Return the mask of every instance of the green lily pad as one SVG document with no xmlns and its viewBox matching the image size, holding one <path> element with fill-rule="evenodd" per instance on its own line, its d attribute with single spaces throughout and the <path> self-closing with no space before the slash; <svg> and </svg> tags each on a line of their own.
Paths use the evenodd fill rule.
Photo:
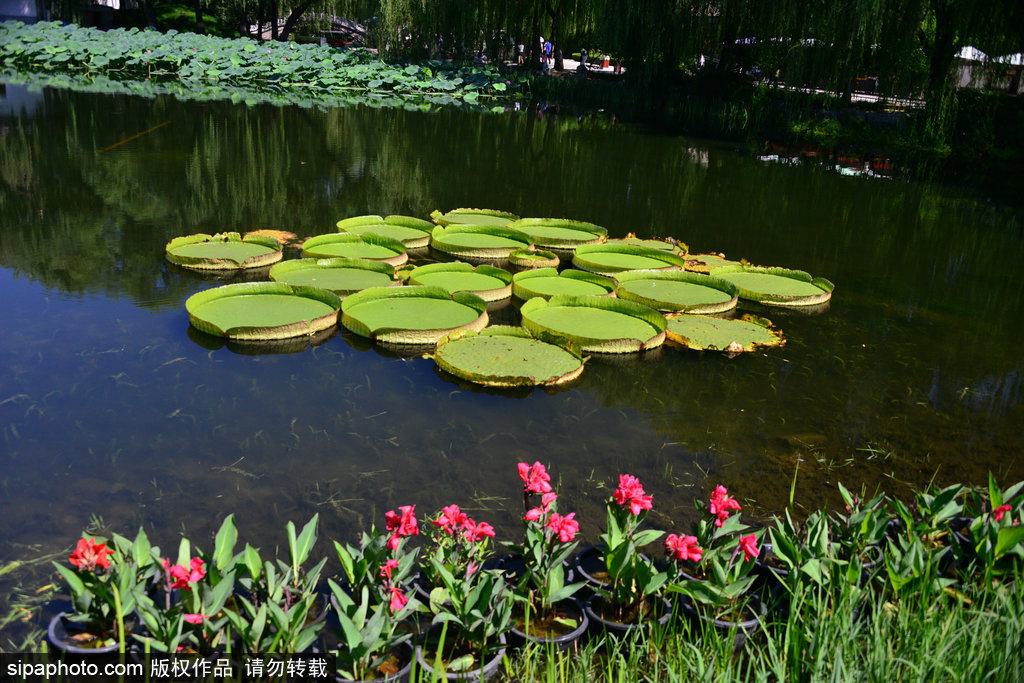
<svg viewBox="0 0 1024 683">
<path fill-rule="evenodd" d="M 456 333 L 440 341 L 433 355 L 434 362 L 443 370 L 457 377 L 482 385 L 504 387 L 555 385 L 570 381 L 582 374 L 584 363 L 580 356 L 561 346 L 536 339 L 525 329 L 518 327 L 495 326 L 476 332 Z"/>
<path fill-rule="evenodd" d="M 166 258 L 171 262 L 186 268 L 204 270 L 232 270 L 254 268 L 266 266 L 281 260 L 283 256 L 283 250 L 279 242 L 272 238 L 254 235 L 242 237 L 237 231 L 212 235 L 198 234 L 174 238 L 165 247 Z"/>
<path fill-rule="evenodd" d="M 709 274 L 712 269 L 732 265 L 743 265 L 738 261 L 734 261 L 726 259 L 723 254 L 715 254 L 687 254 L 685 257 L 685 270 L 698 273 Z"/>
<path fill-rule="evenodd" d="M 437 225 L 446 226 L 455 224 L 478 225 L 507 226 L 519 218 L 517 215 L 507 212 L 488 209 L 459 208 L 443 214 L 436 210 L 431 213 L 431 218 Z"/>
<path fill-rule="evenodd" d="M 615 291 L 618 298 L 638 302 L 661 311 L 702 314 L 719 313 L 733 309 L 737 305 L 738 291 L 735 285 L 715 277 L 682 271 L 629 271 L 617 274 L 614 278 L 617 284 Z"/>
<path fill-rule="evenodd" d="M 442 337 L 459 329 L 480 330 L 488 324 L 487 303 L 476 295 L 464 292 L 450 294 L 442 287 L 422 286 L 410 286 L 391 288 L 372 288 L 349 296 L 342 303 L 342 324 L 355 334 L 385 343 L 405 345 L 420 344 L 434 344 Z"/>
<path fill-rule="evenodd" d="M 685 255 L 688 251 L 688 245 L 673 238 L 659 239 L 654 238 L 648 239 L 640 239 L 631 233 L 624 238 L 609 239 L 607 243 L 624 245 L 637 246 L 649 248 L 681 255 Z"/>
<path fill-rule="evenodd" d="M 512 223 L 509 227 L 526 233 L 533 239 L 536 245 L 551 250 L 568 254 L 573 253 L 578 246 L 585 244 L 595 244 L 603 242 L 607 239 L 607 229 L 591 223 L 566 219 L 542 218 L 523 218 Z"/>
<path fill-rule="evenodd" d="M 767 305 L 782 306 L 810 306 L 830 301 L 834 287 L 833 283 L 824 278 L 815 278 L 803 271 L 782 268 L 747 266 L 740 265 L 716 268 L 711 271 L 712 275 L 732 283 L 739 289 L 739 298 Z"/>
<path fill-rule="evenodd" d="M 781 331 L 772 329 L 772 322 L 752 315 L 746 315 L 738 319 L 725 319 L 702 315 L 681 314 L 670 316 L 667 320 L 667 335 L 670 342 L 695 350 L 710 350 L 731 353 L 748 352 L 761 347 L 778 346 L 784 344 L 784 338 Z"/>
<path fill-rule="evenodd" d="M 523 326 L 537 336 L 548 334 L 563 338 L 577 345 L 584 351 L 606 353 L 626 353 L 640 351 L 660 346 L 665 338 L 666 321 L 659 313 L 648 307 L 632 302 L 607 297 L 559 295 L 548 300 L 538 297 L 530 299 L 521 308 Z"/>
<path fill-rule="evenodd" d="M 513 276 L 512 293 L 520 299 L 526 300 L 536 297 L 548 299 L 556 295 L 597 296 L 613 296 L 614 283 L 608 278 L 583 271 L 569 269 L 560 273 L 554 268 L 539 268 L 534 270 L 521 272 Z"/>
<path fill-rule="evenodd" d="M 408 283 L 414 285 L 425 285 L 442 287 L 450 293 L 465 291 L 473 293 L 488 302 L 499 301 L 511 297 L 512 274 L 502 269 L 486 265 L 479 265 L 475 267 L 471 264 L 459 262 L 429 264 L 415 268 L 408 273 Z"/>
<path fill-rule="evenodd" d="M 517 249 L 509 254 L 508 260 L 510 265 L 520 268 L 557 268 L 561 262 L 559 256 L 550 251 L 531 249 Z"/>
<path fill-rule="evenodd" d="M 475 261 L 502 260 L 508 258 L 512 251 L 532 246 L 532 239 L 524 233 L 504 227 L 489 225 L 468 225 L 454 224 L 447 227 L 436 227 L 432 232 L 430 246 L 437 251 L 455 256 L 461 259 Z"/>
<path fill-rule="evenodd" d="M 206 333 L 235 340 L 248 341 L 274 340 L 309 335 L 329 328 L 337 323 L 341 299 L 336 294 L 322 289 L 271 282 L 230 284 L 197 293 L 186 300 L 186 308 L 193 326 Z"/>
<path fill-rule="evenodd" d="M 340 232 L 350 233 L 363 235 L 369 233 L 376 234 L 400 241 L 408 249 L 422 248 L 429 244 L 430 233 L 435 225 L 427 221 L 410 216 L 394 215 L 383 217 L 376 215 L 367 215 L 348 218 L 337 222 L 337 227 Z"/>
<path fill-rule="evenodd" d="M 384 262 L 361 259 L 297 259 L 279 263 L 270 269 L 269 276 L 271 280 L 294 285 L 318 287 L 332 291 L 343 298 L 358 291 L 372 287 L 383 287 L 401 285 L 394 279 L 395 271 L 394 267 Z"/>
<path fill-rule="evenodd" d="M 602 275 L 612 276 L 620 272 L 632 270 L 681 270 L 685 264 L 684 259 L 678 255 L 669 251 L 628 244 L 608 242 L 604 244 L 583 245 L 577 248 L 572 260 L 573 265 L 577 268 Z"/>
<path fill-rule="evenodd" d="M 407 248 L 399 241 L 383 236 L 371 233 L 364 235 L 345 233 L 335 233 L 311 237 L 302 244 L 303 256 L 318 258 L 344 258 L 380 261 L 396 267 L 408 262 Z"/>
</svg>

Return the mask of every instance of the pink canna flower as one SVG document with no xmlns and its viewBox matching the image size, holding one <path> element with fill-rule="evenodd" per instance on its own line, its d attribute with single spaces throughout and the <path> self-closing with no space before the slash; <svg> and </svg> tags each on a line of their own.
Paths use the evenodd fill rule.
<svg viewBox="0 0 1024 683">
<path fill-rule="evenodd" d="M 399 512 L 389 511 L 385 513 L 386 529 L 393 532 L 388 541 L 387 545 L 390 550 L 395 550 L 403 537 L 419 535 L 418 523 L 415 517 L 415 505 L 411 506 L 399 506 Z"/>
<path fill-rule="evenodd" d="M 206 617 L 201 614 L 184 614 L 184 620 L 188 623 L 196 625 L 201 624 Z"/>
<path fill-rule="evenodd" d="M 168 574 L 171 580 L 170 589 L 190 589 L 190 584 L 195 583 L 205 578 L 204 561 L 197 557 L 190 560 L 190 567 L 187 568 L 182 565 L 171 565 L 169 560 L 165 558 L 163 561 L 163 567 Z"/>
<path fill-rule="evenodd" d="M 458 505 L 453 504 L 442 508 L 441 513 L 437 519 L 433 521 L 434 526 L 441 528 L 449 534 L 453 534 L 459 527 L 463 526 L 468 517 L 466 514 L 461 511 Z"/>
<path fill-rule="evenodd" d="M 544 465 L 537 461 L 531 466 L 524 462 L 520 462 L 517 466 L 519 475 L 524 484 L 524 491 L 527 493 L 543 494 L 553 492 L 550 483 L 550 477 L 547 473 Z"/>
<path fill-rule="evenodd" d="M 666 551 L 673 560 L 680 561 L 685 560 L 693 562 L 697 562 L 701 560 L 703 551 L 697 544 L 697 537 L 690 535 L 685 535 L 669 534 L 665 539 L 664 544 Z"/>
<path fill-rule="evenodd" d="M 639 515 L 642 510 L 648 510 L 652 508 L 652 496 L 646 495 L 642 486 L 637 478 L 627 474 L 621 474 L 619 477 L 619 486 L 614 493 L 614 499 L 616 503 L 623 507 L 629 507 L 631 514 L 635 515 Z"/>
<path fill-rule="evenodd" d="M 996 522 L 1001 522 L 1004 515 L 1011 510 L 1011 506 L 1009 504 L 1005 504 L 995 508 L 993 511 L 993 515 Z"/>
<path fill-rule="evenodd" d="M 568 543 L 572 541 L 579 530 L 579 523 L 574 519 L 576 513 L 571 513 L 563 517 L 557 513 L 552 513 L 547 524 L 547 528 L 557 534 L 561 543 Z"/>
<path fill-rule="evenodd" d="M 739 544 L 739 548 L 743 550 L 745 561 L 751 561 L 757 558 L 759 554 L 759 550 L 756 543 L 756 538 L 754 534 L 740 537 Z"/>
<path fill-rule="evenodd" d="M 529 510 L 524 516 L 524 520 L 531 522 L 535 522 L 540 520 L 546 512 L 543 508 L 536 507 Z"/>
</svg>

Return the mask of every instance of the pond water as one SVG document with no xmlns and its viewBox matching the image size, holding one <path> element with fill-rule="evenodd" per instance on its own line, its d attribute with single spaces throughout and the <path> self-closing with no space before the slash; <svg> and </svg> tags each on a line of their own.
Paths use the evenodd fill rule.
<svg viewBox="0 0 1024 683">
<path fill-rule="evenodd" d="M 620 471 L 637 475 L 655 499 L 654 525 L 677 529 L 690 520 L 694 501 L 722 482 L 757 514 L 770 514 L 786 505 L 795 478 L 795 503 L 806 508 L 838 501 L 835 482 L 902 493 L 931 481 L 983 483 L 990 469 L 1004 482 L 1024 478 L 1022 377 L 1024 212 L 963 191 L 897 179 L 846 177 L 812 165 L 773 165 L 730 147 L 616 124 L 611 117 L 527 110 L 500 115 L 349 108 L 325 111 L 43 91 L 2 112 L 0 123 L 0 419 L 2 455 L 0 565 L 64 552 L 90 523 L 127 534 L 144 524 L 153 539 L 169 547 L 183 531 L 201 543 L 233 511 L 245 540 L 268 547 L 284 543 L 283 524 L 321 514 L 321 538 L 349 538 L 398 505 L 414 504 L 424 514 L 452 502 L 513 535 L 521 490 L 514 463 L 540 459 L 560 481 L 564 510 L 576 510 L 588 538 L 598 534 L 603 503 Z M 530 216 L 570 217 L 603 225 L 614 235 L 673 236 L 701 251 L 805 270 L 835 282 L 834 300 L 824 313 L 767 312 L 789 339 L 785 347 L 733 358 L 666 348 L 642 357 L 592 358 L 578 383 L 556 391 L 493 391 L 473 388 L 440 375 L 430 359 L 395 357 L 343 332 L 287 353 L 268 354 L 223 344 L 190 328 L 183 301 L 196 291 L 222 283 L 175 268 L 164 260 L 164 243 L 181 234 L 264 228 L 289 230 L 303 236 L 332 232 L 340 218 L 368 213 L 421 215 L 457 207 L 488 207 Z M 37 579 L 1 577 L 28 592 L 47 578 L 45 565 Z M 493 314 L 500 323 L 517 321 L 515 306 Z"/>
</svg>

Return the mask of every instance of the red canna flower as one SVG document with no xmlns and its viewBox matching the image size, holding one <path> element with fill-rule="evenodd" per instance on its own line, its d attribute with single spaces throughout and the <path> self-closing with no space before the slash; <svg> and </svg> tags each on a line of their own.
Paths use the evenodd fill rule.
<svg viewBox="0 0 1024 683">
<path fill-rule="evenodd" d="M 740 537 L 739 544 L 739 548 L 743 550 L 746 561 L 751 561 L 757 558 L 759 553 L 759 550 L 756 543 L 756 538 L 754 534 L 751 534 L 746 536 Z"/>
<path fill-rule="evenodd" d="M 1008 503 L 1003 505 L 999 506 L 993 510 L 993 515 L 996 522 L 1001 522 L 1002 519 L 1005 513 L 1011 511 L 1011 507 Z"/>
<path fill-rule="evenodd" d="M 642 486 L 637 478 L 627 474 L 621 474 L 619 477 L 619 486 L 614 493 L 614 499 L 620 506 L 629 507 L 631 514 L 635 515 L 639 515 L 642 510 L 648 510 L 652 508 L 652 496 L 646 495 Z"/>
<path fill-rule="evenodd" d="M 468 517 L 466 514 L 461 511 L 458 505 L 453 504 L 442 508 L 442 512 L 437 519 L 433 521 L 434 526 L 441 528 L 452 535 L 459 527 L 463 526 Z"/>
<path fill-rule="evenodd" d="M 97 567 L 109 569 L 110 565 L 108 556 L 114 553 L 113 549 L 108 548 L 105 543 L 96 543 L 95 538 L 89 539 L 78 539 L 75 550 L 69 555 L 69 562 L 79 571 L 95 571 Z"/>
<path fill-rule="evenodd" d="M 521 461 L 517 466 L 519 475 L 524 484 L 524 491 L 527 493 L 543 494 L 553 492 L 550 483 L 550 477 L 547 473 L 544 465 L 538 461 L 531 465 Z"/>
<path fill-rule="evenodd" d="M 468 540 L 474 543 L 481 541 L 486 537 L 495 537 L 495 532 L 492 526 L 488 523 L 484 522 L 476 523 L 471 519 L 467 518 L 464 524 L 464 530 L 463 537 Z"/>
<path fill-rule="evenodd" d="M 380 568 L 380 577 L 390 581 L 392 577 L 392 571 L 398 568 L 398 561 L 395 559 L 390 559 Z"/>
<path fill-rule="evenodd" d="M 415 517 L 415 505 L 410 506 L 399 506 L 399 512 L 389 511 L 385 513 L 386 529 L 393 532 L 388 541 L 387 545 L 390 550 L 395 550 L 398 546 L 402 538 L 408 536 L 414 536 L 419 534 L 418 523 Z"/>
<path fill-rule="evenodd" d="M 205 578 L 204 561 L 197 557 L 190 560 L 190 567 L 187 568 L 182 565 L 171 565 L 169 560 L 165 558 L 163 561 L 163 565 L 171 580 L 170 589 L 190 589 L 190 584 L 195 583 Z"/>
<path fill-rule="evenodd" d="M 557 534 L 561 543 L 568 543 L 572 541 L 579 530 L 579 523 L 574 519 L 576 513 L 571 513 L 563 517 L 557 513 L 552 513 L 547 524 L 547 528 Z"/>
<path fill-rule="evenodd" d="M 690 535 L 685 535 L 669 534 L 666 538 L 664 544 L 666 551 L 672 559 L 679 561 L 686 560 L 694 562 L 700 561 L 704 550 L 697 546 L 697 537 Z"/>
<path fill-rule="evenodd" d="M 732 497 L 728 495 L 727 489 L 723 485 L 718 485 L 711 496 L 709 503 L 709 512 L 717 517 L 715 524 L 717 527 L 721 527 L 723 523 L 730 515 L 731 510 L 741 511 L 741 505 Z"/>
<path fill-rule="evenodd" d="M 408 599 L 399 588 L 393 587 L 389 587 L 388 590 L 391 594 L 390 603 L 390 608 L 393 614 L 398 612 L 405 607 L 408 602 Z"/>
</svg>

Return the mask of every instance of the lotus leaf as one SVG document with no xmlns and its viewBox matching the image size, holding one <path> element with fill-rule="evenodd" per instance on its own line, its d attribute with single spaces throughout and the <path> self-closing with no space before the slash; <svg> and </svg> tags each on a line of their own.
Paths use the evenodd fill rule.
<svg viewBox="0 0 1024 683">
<path fill-rule="evenodd" d="M 395 266 L 400 266 L 408 261 L 408 255 L 405 246 L 397 240 L 371 233 L 360 235 L 348 233 L 332 233 L 309 238 L 302 245 L 303 254 L 308 257 L 321 258 L 355 258 L 379 261 Z"/>
<path fill-rule="evenodd" d="M 648 307 L 632 302 L 607 297 L 558 295 L 548 300 L 538 297 L 529 300 L 521 308 L 523 326 L 536 335 L 549 334 L 564 338 L 579 346 L 583 351 L 607 353 L 630 353 L 660 346 L 665 338 L 666 321 L 659 313 Z"/>
<path fill-rule="evenodd" d="M 281 245 L 277 240 L 267 236 L 253 235 L 242 237 L 237 231 L 212 235 L 198 234 L 172 239 L 165 247 L 166 258 L 171 262 L 186 268 L 204 270 L 232 270 L 254 268 L 268 265 L 281 260 L 284 254 Z"/>
<path fill-rule="evenodd" d="M 471 292 L 488 302 L 499 301 L 511 297 L 512 285 L 512 275 L 507 271 L 487 265 L 479 265 L 475 267 L 471 264 L 459 262 L 429 264 L 412 269 L 408 274 L 408 284 L 439 286 L 451 293 L 463 291 Z"/>
<path fill-rule="evenodd" d="M 329 328 L 337 323 L 341 299 L 336 294 L 322 289 L 271 282 L 230 284 L 200 292 L 189 297 L 186 302 L 191 324 L 198 329 L 212 335 L 243 341 L 274 340 L 313 334 Z"/>
<path fill-rule="evenodd" d="M 760 347 L 778 346 L 784 344 L 784 338 L 781 331 L 771 329 L 773 324 L 768 320 L 751 315 L 746 315 L 738 319 L 725 319 L 702 315 L 681 314 L 668 317 L 667 333 L 668 339 L 672 342 L 694 350 L 710 350 L 731 353 L 748 352 Z"/>
<path fill-rule="evenodd" d="M 712 275 L 732 283 L 738 287 L 740 299 L 757 302 L 765 305 L 784 306 L 809 306 L 830 301 L 834 287 L 833 283 L 824 278 L 815 278 L 803 271 L 780 268 L 737 265 L 712 269 Z"/>
<path fill-rule="evenodd" d="M 489 225 L 466 225 L 454 224 L 447 227 L 436 227 L 432 232 L 430 246 L 438 251 L 452 255 L 464 260 L 481 261 L 508 259 L 511 252 L 532 245 L 532 239 L 524 233 L 504 227 Z"/>
<path fill-rule="evenodd" d="M 610 242 L 603 244 L 582 245 L 576 250 L 572 262 L 576 268 L 603 275 L 611 276 L 617 273 L 630 270 L 680 270 L 685 264 L 684 259 L 678 255 L 667 251 L 620 243 Z"/>
<path fill-rule="evenodd" d="M 577 247 L 583 244 L 594 244 L 604 242 L 607 238 L 607 229 L 587 222 L 564 219 L 540 218 L 523 218 L 508 226 L 530 235 L 538 246 L 568 254 L 573 253 Z"/>
<path fill-rule="evenodd" d="M 402 284 L 394 279 L 395 271 L 394 267 L 384 262 L 361 259 L 299 259 L 282 262 L 271 268 L 269 274 L 271 280 L 290 284 L 317 287 L 332 291 L 344 298 L 349 295 L 367 288 L 393 286 Z"/>
<path fill-rule="evenodd" d="M 617 274 L 614 278 L 617 284 L 615 291 L 618 298 L 638 302 L 661 311 L 681 312 L 700 314 L 719 313 L 733 309 L 737 303 L 738 289 L 730 283 L 710 276 L 682 271 L 630 271 Z"/>
<path fill-rule="evenodd" d="M 554 268 L 539 268 L 534 270 L 518 273 L 513 276 L 512 292 L 518 298 L 526 300 L 536 297 L 547 299 L 553 296 L 563 294 L 582 296 L 613 296 L 614 283 L 608 278 L 583 271 L 570 269 L 560 273 Z"/>
<path fill-rule="evenodd" d="M 391 288 L 371 288 L 347 297 L 342 304 L 342 325 L 356 334 L 385 343 L 402 345 L 421 344 L 434 344 L 445 335 L 460 329 L 480 330 L 487 325 L 486 302 L 476 295 L 464 292 L 450 294 L 441 287 L 420 286 Z"/>
<path fill-rule="evenodd" d="M 517 327 L 495 326 L 476 332 L 459 332 L 441 340 L 433 356 L 435 362 L 440 368 L 457 377 L 482 385 L 502 387 L 556 385 L 571 381 L 582 373 L 584 364 L 579 355 L 561 346 L 536 339 L 527 330 Z"/>
<path fill-rule="evenodd" d="M 507 226 L 519 218 L 516 215 L 508 212 L 488 209 L 458 208 L 443 214 L 436 210 L 430 214 L 432 219 L 437 225 L 446 226 L 456 224 L 479 225 Z"/>
<path fill-rule="evenodd" d="M 688 254 L 685 258 L 685 270 L 698 273 L 709 274 L 712 269 L 729 265 L 741 265 L 741 262 L 726 259 L 723 254 Z"/>
<path fill-rule="evenodd" d="M 560 265 L 560 258 L 554 253 L 550 251 L 531 249 L 518 249 L 510 253 L 508 259 L 510 264 L 519 268 L 543 268 L 545 267 L 556 268 Z"/>
<path fill-rule="evenodd" d="M 400 241 L 408 249 L 414 249 L 428 246 L 430 238 L 430 233 L 434 226 L 432 223 L 409 216 L 393 215 L 385 218 L 377 215 L 370 215 L 350 218 L 338 221 L 337 227 L 340 232 L 350 233 L 363 235 L 369 233 L 376 234 Z"/>
</svg>

